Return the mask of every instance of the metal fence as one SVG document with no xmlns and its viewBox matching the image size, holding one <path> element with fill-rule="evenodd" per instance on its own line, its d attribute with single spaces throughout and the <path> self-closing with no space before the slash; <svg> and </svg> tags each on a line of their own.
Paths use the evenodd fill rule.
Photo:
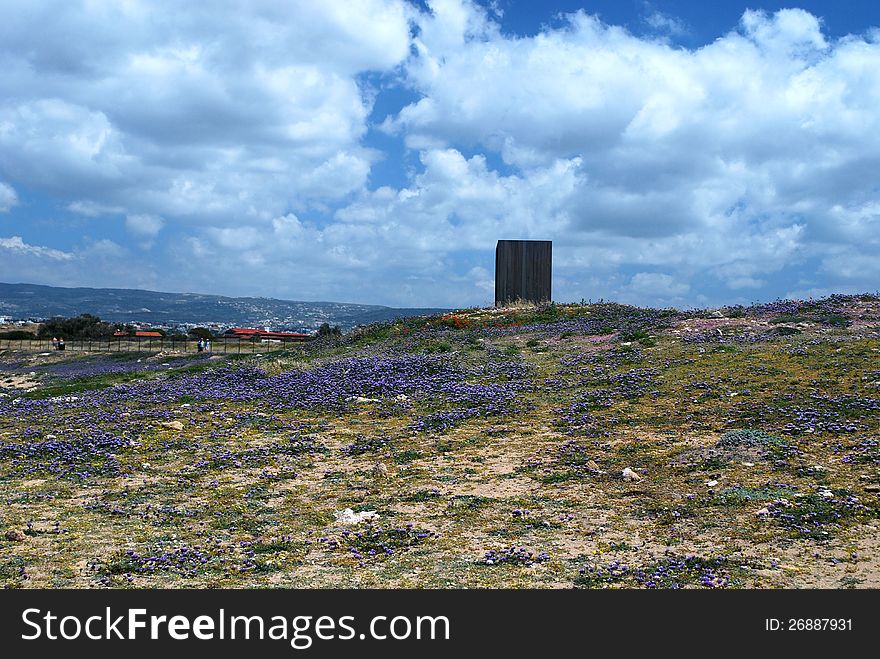
<svg viewBox="0 0 880 659">
<path fill-rule="evenodd" d="M 146 353 L 162 352 L 175 353 L 198 353 L 198 340 L 186 337 L 107 337 L 90 339 L 66 339 L 64 350 L 74 352 L 114 353 L 119 352 Z M 209 354 L 252 354 L 285 348 L 303 342 L 308 339 L 255 339 L 235 337 L 221 337 L 216 339 L 211 339 Z M 55 352 L 51 338 L 30 339 L 10 339 L 0 338 L 0 350 L 5 349 L 39 352 Z"/>
</svg>

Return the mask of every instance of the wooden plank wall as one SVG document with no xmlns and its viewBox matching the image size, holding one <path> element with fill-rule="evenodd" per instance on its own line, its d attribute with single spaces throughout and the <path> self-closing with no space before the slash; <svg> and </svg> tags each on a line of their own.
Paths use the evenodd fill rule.
<svg viewBox="0 0 880 659">
<path fill-rule="evenodd" d="M 551 301 L 552 241 L 518 240 L 499 240 L 496 247 L 495 300 L 496 307 L 520 300 L 538 303 Z"/>
</svg>

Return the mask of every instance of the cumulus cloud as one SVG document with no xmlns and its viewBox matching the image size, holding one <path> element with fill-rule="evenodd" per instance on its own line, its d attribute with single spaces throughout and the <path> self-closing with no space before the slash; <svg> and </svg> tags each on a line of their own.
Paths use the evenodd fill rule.
<svg viewBox="0 0 880 659">
<path fill-rule="evenodd" d="M 0 238 L 0 249 L 7 253 L 7 256 L 14 255 L 23 255 L 58 261 L 66 261 L 74 258 L 72 254 L 63 251 L 41 246 L 32 245 L 24 242 L 20 236 L 13 236 L 6 238 Z"/>
<path fill-rule="evenodd" d="M 120 214 L 124 212 L 124 208 L 117 206 L 108 206 L 100 204 L 90 200 L 77 200 L 67 205 L 67 209 L 76 214 L 89 217 L 97 217 L 109 214 Z"/>
<path fill-rule="evenodd" d="M 128 231 L 139 236 L 150 238 L 155 237 L 161 230 L 165 224 L 164 219 L 156 215 L 144 214 L 133 214 L 126 216 L 126 227 Z"/>
<path fill-rule="evenodd" d="M 674 36 L 680 36 L 688 33 L 688 29 L 684 21 L 676 17 L 665 13 L 657 9 L 648 2 L 644 2 L 643 7 L 644 13 L 642 21 L 652 30 L 659 33 Z"/>
<path fill-rule="evenodd" d="M 385 124 L 386 130 L 404 135 L 411 147 L 438 150 L 455 145 L 500 156 L 506 166 L 525 175 L 553 163 L 568 163 L 573 176 L 559 213 L 549 216 L 535 211 L 530 234 L 555 239 L 560 258 L 553 260 L 562 277 L 573 278 L 577 267 L 610 271 L 621 266 L 664 265 L 675 283 L 651 279 L 658 292 L 695 293 L 692 281 L 733 291 L 762 286 L 765 275 L 801 265 L 833 248 L 868 258 L 877 251 L 877 188 L 870 172 L 876 171 L 880 149 L 880 45 L 871 37 L 851 36 L 832 43 L 823 35 L 820 19 L 798 8 L 770 14 L 747 10 L 737 28 L 702 48 L 688 50 L 635 36 L 581 11 L 568 16 L 566 25 L 529 38 L 503 37 L 480 9 L 460 1 L 431 2 L 433 14 L 421 16 L 418 50 L 406 70 L 422 97 Z M 824 273 L 806 273 L 814 278 L 837 275 L 831 259 L 823 260 Z"/>
<path fill-rule="evenodd" d="M 9 185 L 0 181 L 0 212 L 7 212 L 18 203 L 18 198 L 14 189 Z"/>
<path fill-rule="evenodd" d="M 746 11 L 737 25 L 703 47 L 687 49 L 672 42 L 688 26 L 643 4 L 648 36 L 639 36 L 580 10 L 528 37 L 506 35 L 497 23 L 500 13 L 466 0 L 429 0 L 427 9 L 397 0 L 279 5 L 265 0 L 239 8 L 150 3 L 151 21 L 142 3 L 30 3 L 14 12 L 0 10 L 0 85 L 17 93 L 0 98 L 0 178 L 23 190 L 49 195 L 80 219 L 119 215 L 133 238 L 148 247 L 159 234 L 180 236 L 153 251 L 153 268 L 178 289 L 212 290 L 222 280 L 225 292 L 422 305 L 482 304 L 491 286 L 493 247 L 500 237 L 554 240 L 554 296 L 561 300 L 605 297 L 647 304 L 729 302 L 801 291 L 876 288 L 880 203 L 875 174 L 880 168 L 880 45 L 876 30 L 832 40 L 817 17 L 803 10 Z M 372 104 L 382 88 L 403 86 L 411 101 L 389 111 L 380 126 L 371 126 Z M 400 150 L 406 172 L 393 184 L 377 175 L 377 163 Z M 0 209 L 12 207 L 3 189 L 0 183 Z M 384 154 L 378 149 L 391 140 L 396 146 Z M 28 34 L 43 34 L 36 47 Z"/>
<path fill-rule="evenodd" d="M 270 2 L 208 6 L 161 2 L 94 3 L 83 0 L 66 3 L 30 2 L 27 6 L 0 10 L 0 87 L 17 90 L 0 100 L 0 171 L 12 173 L 24 188 L 70 200 L 74 211 L 88 215 L 116 208 L 128 213 L 161 215 L 189 222 L 266 221 L 289 206 L 303 208 L 340 198 L 364 186 L 374 153 L 362 145 L 371 100 L 357 78 L 362 72 L 391 70 L 407 56 L 409 5 L 393 0 L 362 0 L 356 3 Z"/>
</svg>

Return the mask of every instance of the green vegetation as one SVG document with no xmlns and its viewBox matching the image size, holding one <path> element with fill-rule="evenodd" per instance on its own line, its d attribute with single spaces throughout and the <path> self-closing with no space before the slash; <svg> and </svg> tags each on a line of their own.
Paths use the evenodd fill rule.
<svg viewBox="0 0 880 659">
<path fill-rule="evenodd" d="M 118 329 L 132 329 L 128 326 L 123 326 L 119 324 L 112 324 L 90 314 L 83 314 L 77 317 L 69 318 L 56 317 L 42 323 L 38 330 L 38 336 L 42 338 L 54 337 L 75 338 L 104 338 L 110 336 Z"/>
<path fill-rule="evenodd" d="M 880 482 L 880 301 L 872 295 L 691 312 L 643 309 L 608 303 L 477 309 L 374 325 L 262 355 L 39 354 L 11 348 L 0 355 L 0 491 L 4 505 L 0 542 L 0 585 L 11 587 L 408 587 L 671 588 L 880 587 L 876 538 Z"/>
</svg>

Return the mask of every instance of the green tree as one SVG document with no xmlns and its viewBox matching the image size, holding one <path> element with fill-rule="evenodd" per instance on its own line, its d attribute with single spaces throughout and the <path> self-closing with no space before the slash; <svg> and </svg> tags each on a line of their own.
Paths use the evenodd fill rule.
<svg viewBox="0 0 880 659">
<path fill-rule="evenodd" d="M 115 330 L 115 326 L 108 322 L 102 320 L 98 317 L 90 314 L 82 314 L 72 318 L 56 317 L 46 321 L 39 326 L 38 337 L 92 338 L 100 338 L 112 335 Z"/>
<path fill-rule="evenodd" d="M 196 327 L 189 330 L 189 335 L 194 336 L 198 338 L 205 339 L 214 339 L 214 334 L 208 328 L 200 327 Z"/>
<path fill-rule="evenodd" d="M 32 332 L 21 330 L 12 330 L 10 331 L 0 332 L 0 338 L 4 339 L 17 340 L 26 340 L 35 339 L 36 335 Z"/>
<path fill-rule="evenodd" d="M 342 334 L 341 330 L 338 325 L 331 328 L 328 322 L 324 322 L 318 329 L 318 336 L 339 336 Z"/>
</svg>

